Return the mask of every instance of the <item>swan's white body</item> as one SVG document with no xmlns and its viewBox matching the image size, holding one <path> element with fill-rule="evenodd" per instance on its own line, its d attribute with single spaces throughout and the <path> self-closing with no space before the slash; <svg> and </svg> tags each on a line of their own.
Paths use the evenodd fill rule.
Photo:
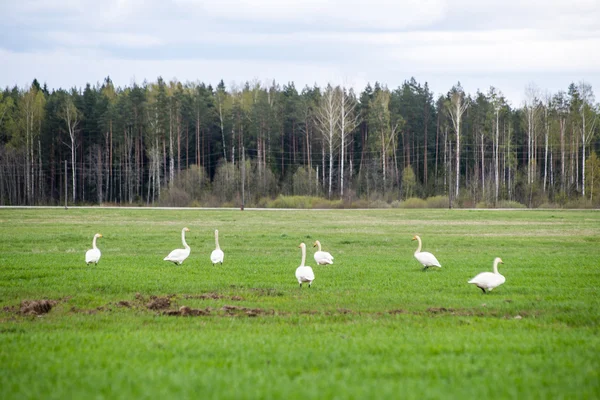
<svg viewBox="0 0 600 400">
<path fill-rule="evenodd" d="M 418 247 L 413 256 L 424 266 L 424 270 L 430 267 L 437 267 L 442 268 L 439 262 L 433 254 L 428 252 L 421 252 L 422 244 L 420 236 L 415 235 L 412 240 L 418 240 Z"/>
<path fill-rule="evenodd" d="M 96 242 L 97 238 L 99 238 L 103 237 L 102 234 L 96 233 L 93 238 L 92 249 L 91 249 L 87 251 L 85 256 L 86 264 L 94 263 L 97 264 L 101 256 L 101 252 L 100 251 L 97 247 Z"/>
<path fill-rule="evenodd" d="M 302 251 L 302 259 L 301 264 L 296 270 L 295 275 L 301 288 L 303 282 L 308 284 L 310 288 L 312 283 L 315 278 L 313 270 L 310 266 L 305 266 L 306 252 L 306 246 L 303 242 L 299 246 Z"/>
<path fill-rule="evenodd" d="M 185 232 L 189 232 L 189 229 L 186 227 L 182 229 L 182 242 L 184 246 L 184 249 L 175 249 L 163 260 L 173 262 L 176 264 L 181 265 L 188 257 L 190 253 L 190 248 L 187 244 L 185 238 Z"/>
<path fill-rule="evenodd" d="M 484 272 L 477 275 L 467 283 L 474 284 L 478 287 L 486 294 L 486 290 L 491 291 L 495 288 L 505 283 L 505 277 L 498 272 L 498 265 L 499 263 L 503 264 L 502 260 L 498 257 L 494 259 L 493 268 L 493 272 Z"/>
<path fill-rule="evenodd" d="M 215 241 L 216 249 L 212 251 L 211 256 L 211 260 L 213 264 L 213 265 L 217 263 L 223 263 L 224 256 L 224 252 L 220 249 L 218 238 L 218 230 L 215 230 Z"/>
<path fill-rule="evenodd" d="M 320 265 L 333 264 L 334 257 L 328 252 L 322 251 L 321 244 L 318 240 L 314 243 L 313 247 L 318 247 L 318 251 L 314 253 L 314 258 L 317 264 Z"/>
</svg>

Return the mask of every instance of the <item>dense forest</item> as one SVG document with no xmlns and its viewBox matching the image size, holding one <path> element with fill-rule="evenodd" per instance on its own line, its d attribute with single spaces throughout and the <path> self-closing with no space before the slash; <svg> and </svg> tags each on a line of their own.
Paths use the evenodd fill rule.
<svg viewBox="0 0 600 400">
<path fill-rule="evenodd" d="M 285 85 L 252 82 L 226 87 L 222 80 L 216 88 L 199 82 L 164 81 L 160 76 L 155 82 L 116 88 L 109 77 L 92 87 L 52 90 L 34 80 L 29 88 L 7 88 L 0 92 L 0 205 L 97 204 L 201 206 L 267 206 L 279 196 L 308 196 L 341 206 L 395 206 L 418 199 L 437 198 L 447 207 L 503 206 L 508 205 L 575 207 L 592 207 L 600 205 L 599 112 L 591 86 L 585 82 L 573 83 L 564 91 L 548 94 L 532 85 L 525 89 L 525 101 L 517 107 L 509 104 L 497 88 L 467 95 L 459 83 L 437 99 L 428 87 L 410 79 L 394 90 L 379 83 L 368 85 L 360 94 L 341 86 L 296 88 L 292 82 Z"/>
</svg>

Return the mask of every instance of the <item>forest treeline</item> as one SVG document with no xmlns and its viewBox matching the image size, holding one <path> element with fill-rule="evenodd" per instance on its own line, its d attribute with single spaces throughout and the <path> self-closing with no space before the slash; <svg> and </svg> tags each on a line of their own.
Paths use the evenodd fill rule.
<svg viewBox="0 0 600 400">
<path fill-rule="evenodd" d="M 279 196 L 308 196 L 336 202 L 339 206 L 401 204 L 408 199 L 441 198 L 449 206 L 461 207 L 514 205 L 595 207 L 600 204 L 600 141 L 598 116 L 600 111 L 589 83 L 573 83 L 564 91 L 548 94 L 531 85 L 525 89 L 525 101 L 519 107 L 511 106 L 497 88 L 467 95 L 459 83 L 437 99 L 427 85 L 410 78 L 394 90 L 376 82 L 358 93 L 342 86 L 308 87 L 298 90 L 292 82 L 284 85 L 253 82 L 226 87 L 222 80 L 216 88 L 200 82 L 166 81 L 159 77 L 156 81 L 116 88 L 110 80 L 83 88 L 50 90 L 36 80 L 27 88 L 7 87 L 0 94 L 0 205 L 95 204 L 200 206 L 266 206 Z"/>
</svg>

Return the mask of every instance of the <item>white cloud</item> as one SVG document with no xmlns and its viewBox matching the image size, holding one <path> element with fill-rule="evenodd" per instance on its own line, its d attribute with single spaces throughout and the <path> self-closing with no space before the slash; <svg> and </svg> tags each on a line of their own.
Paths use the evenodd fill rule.
<svg viewBox="0 0 600 400">
<path fill-rule="evenodd" d="M 3 67 L 1 85 L 25 87 L 35 78 L 39 81 L 47 83 L 50 88 L 59 88 L 82 87 L 87 83 L 102 82 L 107 75 L 119 86 L 129 85 L 134 80 L 139 83 L 145 80 L 154 81 L 160 75 L 166 80 L 176 79 L 180 81 L 199 81 L 215 85 L 223 78 L 226 82 L 244 82 L 256 79 L 262 82 L 275 80 L 281 84 L 294 81 L 298 88 L 312 84 L 324 85 L 328 82 L 341 82 L 342 73 L 336 68 L 309 62 L 304 63 L 290 62 L 265 62 L 239 59 L 229 60 L 133 60 L 115 59 L 101 52 L 94 52 L 75 55 L 67 51 L 55 51 L 48 53 L 16 53 L 0 50 L 0 58 L 12 61 Z M 240 64 L 245 67 L 240 70 Z"/>
<path fill-rule="evenodd" d="M 298 23 L 305 26 L 318 27 L 324 30 L 345 28 L 346 29 L 405 29 L 411 27 L 426 26 L 439 21 L 443 17 L 446 7 L 446 0 L 406 0 L 402 1 L 374 0 L 367 2 L 363 0 L 229 0 L 214 1 L 192 0 L 174 0 L 181 6 L 198 13 L 227 20 L 237 20 L 257 22 L 267 22 L 281 24 Z"/>
<path fill-rule="evenodd" d="M 141 49 L 167 44 L 162 40 L 155 36 L 144 34 L 139 34 L 123 32 L 108 32 L 104 33 L 96 32 L 90 32 L 85 35 L 78 34 L 74 32 L 62 31 L 53 31 L 45 33 L 46 38 L 65 47 L 81 47 L 85 48 L 104 47 L 120 47 Z"/>
</svg>

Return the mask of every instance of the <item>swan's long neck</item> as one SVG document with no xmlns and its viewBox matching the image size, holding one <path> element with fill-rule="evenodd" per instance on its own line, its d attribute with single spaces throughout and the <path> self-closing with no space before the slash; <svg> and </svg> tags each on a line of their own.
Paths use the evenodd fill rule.
<svg viewBox="0 0 600 400">
<path fill-rule="evenodd" d="M 318 240 L 316 243 L 317 243 L 318 251 L 322 251 L 321 244 Z"/>
<path fill-rule="evenodd" d="M 182 230 L 182 240 L 183 246 L 187 249 L 189 249 L 189 247 L 187 243 L 186 244 L 185 235 L 185 230 Z"/>
<path fill-rule="evenodd" d="M 97 237 L 96 234 L 93 238 L 93 243 L 92 245 L 93 249 L 97 249 L 96 240 L 97 242 Z"/>
<path fill-rule="evenodd" d="M 421 252 L 422 244 L 420 237 L 417 236 L 416 238 L 418 242 L 418 247 L 415 252 L 415 254 L 419 253 Z"/>
<path fill-rule="evenodd" d="M 306 256 L 306 248 L 305 246 L 301 246 L 302 255 L 302 259 L 300 267 L 301 267 L 305 266 Z"/>
<path fill-rule="evenodd" d="M 495 260 L 493 266 L 493 270 L 494 274 L 499 274 L 498 269 L 499 260 Z"/>
<path fill-rule="evenodd" d="M 216 230 L 215 233 L 215 241 L 216 249 L 220 249 L 218 238 L 218 230 Z"/>
</svg>

